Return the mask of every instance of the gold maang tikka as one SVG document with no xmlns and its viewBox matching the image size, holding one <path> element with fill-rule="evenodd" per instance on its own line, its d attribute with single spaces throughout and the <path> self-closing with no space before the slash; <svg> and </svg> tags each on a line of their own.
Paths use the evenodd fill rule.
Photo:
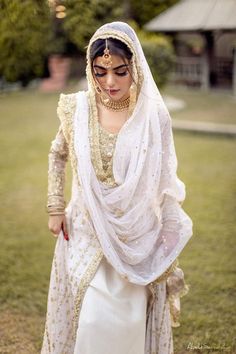
<svg viewBox="0 0 236 354">
<path fill-rule="evenodd" d="M 104 50 L 104 53 L 102 57 L 101 64 L 107 69 L 111 67 L 112 63 L 110 52 L 108 46 L 107 39 L 105 40 L 106 42 L 106 46 Z"/>
</svg>

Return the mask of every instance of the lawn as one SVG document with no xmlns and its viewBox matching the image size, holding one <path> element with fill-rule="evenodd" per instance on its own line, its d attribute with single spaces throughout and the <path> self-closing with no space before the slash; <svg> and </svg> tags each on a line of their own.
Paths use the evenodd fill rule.
<svg viewBox="0 0 236 354">
<path fill-rule="evenodd" d="M 56 133 L 58 122 L 55 112 L 59 94 L 42 94 L 32 91 L 27 91 L 0 96 L 0 107 L 1 167 L 2 175 L 0 185 L 1 196 L 0 265 L 0 354 L 30 354 L 39 353 L 43 333 L 49 277 L 55 241 L 47 229 L 47 215 L 45 211 L 47 183 L 47 157 L 50 144 Z M 175 354 L 194 352 L 211 353 L 227 352 L 236 354 L 235 337 L 236 320 L 234 315 L 236 294 L 235 287 L 236 274 L 235 239 L 236 225 L 235 220 L 236 164 L 235 159 L 236 141 L 231 138 L 174 132 L 179 165 L 179 176 L 186 183 L 187 195 L 184 207 L 193 220 L 194 226 L 194 235 L 180 256 L 180 264 L 184 271 L 187 283 L 190 284 L 190 293 L 182 299 L 181 327 L 174 329 Z M 200 120 L 216 117 L 218 122 L 221 118 L 217 116 L 220 109 L 225 110 L 225 121 L 232 122 L 235 114 L 235 103 L 231 103 L 231 110 L 210 103 L 212 97 L 195 93 L 191 96 L 189 92 L 183 94 L 178 90 L 175 96 L 185 99 L 185 94 L 192 106 L 185 109 L 190 113 L 183 119 L 191 119 L 195 117 Z M 66 195 L 69 201 L 70 183 L 70 169 L 68 164 L 68 171 Z M 202 101 L 208 108 L 209 116 L 202 105 L 195 104 Z M 217 96 L 219 102 L 226 100 L 225 96 Z M 203 346 L 201 350 L 192 350 L 194 346 Z"/>
<path fill-rule="evenodd" d="M 182 110 L 177 111 L 172 114 L 173 118 L 187 120 L 200 121 L 220 123 L 227 124 L 236 124 L 236 97 L 234 97 L 229 93 L 219 91 L 205 92 L 192 88 L 186 88 L 179 86 L 166 86 L 162 92 L 166 95 L 172 96 L 178 99 L 182 100 L 186 103 L 186 107 Z"/>
</svg>

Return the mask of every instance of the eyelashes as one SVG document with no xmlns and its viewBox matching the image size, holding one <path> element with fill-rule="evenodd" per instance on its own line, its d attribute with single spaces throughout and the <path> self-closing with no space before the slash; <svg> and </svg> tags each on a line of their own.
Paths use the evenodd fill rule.
<svg viewBox="0 0 236 354">
<path fill-rule="evenodd" d="M 116 75 L 121 76 L 126 76 L 128 73 L 128 71 L 124 71 L 126 72 L 116 73 Z"/>
<path fill-rule="evenodd" d="M 99 73 L 95 73 L 93 74 L 97 77 L 101 77 L 105 76 L 105 73 L 101 74 Z"/>
<path fill-rule="evenodd" d="M 114 73 L 118 76 L 126 76 L 128 73 L 127 69 L 126 71 L 117 73 Z M 94 73 L 96 77 L 104 77 L 106 74 L 107 73 Z"/>
</svg>

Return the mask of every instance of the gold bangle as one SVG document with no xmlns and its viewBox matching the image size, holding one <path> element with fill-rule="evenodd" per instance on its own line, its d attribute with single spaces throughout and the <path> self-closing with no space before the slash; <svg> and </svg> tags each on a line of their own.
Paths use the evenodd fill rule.
<svg viewBox="0 0 236 354">
<path fill-rule="evenodd" d="M 54 211 L 56 212 L 49 212 L 49 216 L 56 216 L 59 215 L 57 216 L 61 215 L 65 215 L 65 212 L 58 212 Z"/>
</svg>

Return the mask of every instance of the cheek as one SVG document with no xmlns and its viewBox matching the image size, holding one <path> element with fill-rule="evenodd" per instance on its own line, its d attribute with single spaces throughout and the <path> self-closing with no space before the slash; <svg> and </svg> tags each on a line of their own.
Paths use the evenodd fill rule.
<svg viewBox="0 0 236 354">
<path fill-rule="evenodd" d="M 94 81 L 100 83 L 100 84 L 104 82 L 104 78 L 98 77 L 97 78 L 94 74 Z"/>
<path fill-rule="evenodd" d="M 123 86 L 127 89 L 131 86 L 132 82 L 132 78 L 129 74 L 129 76 L 123 78 L 123 83 L 122 81 Z"/>
</svg>

